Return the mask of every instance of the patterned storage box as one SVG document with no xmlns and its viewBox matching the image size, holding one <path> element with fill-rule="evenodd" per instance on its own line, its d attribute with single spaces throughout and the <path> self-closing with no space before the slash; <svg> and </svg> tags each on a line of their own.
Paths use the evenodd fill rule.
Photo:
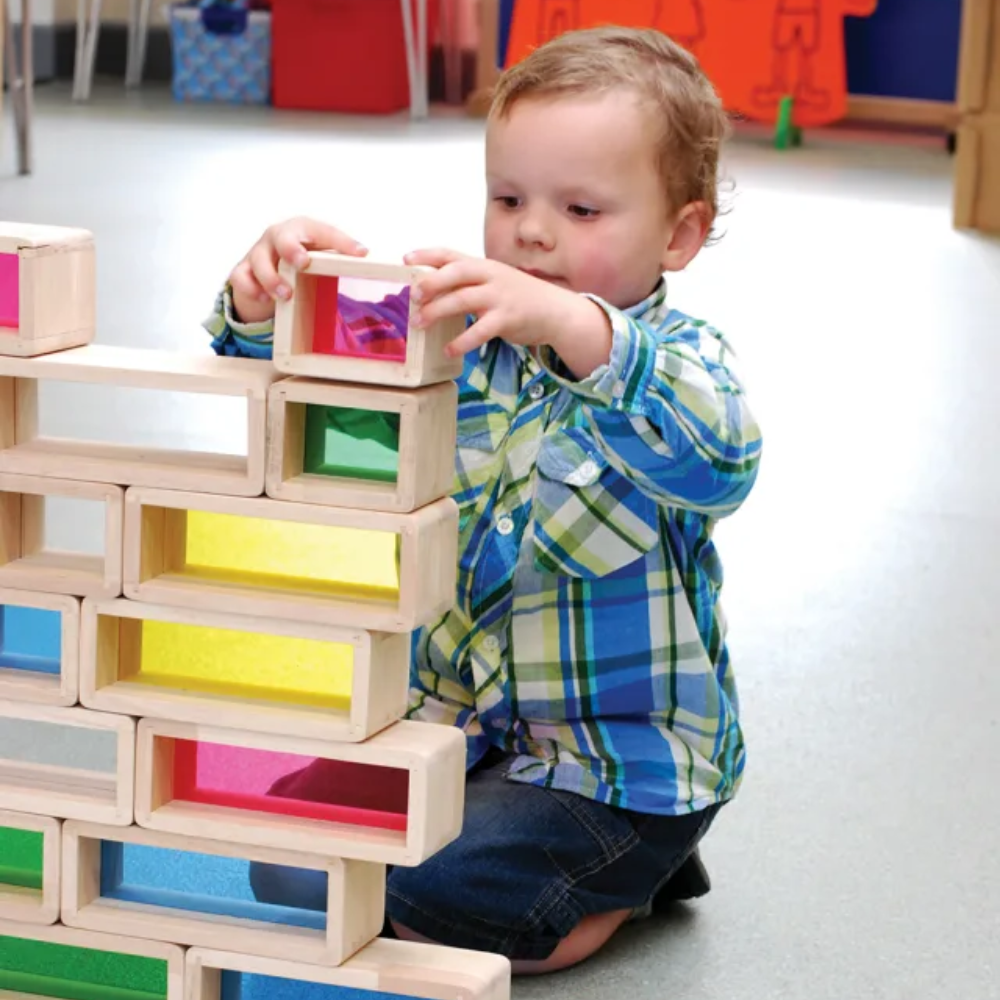
<svg viewBox="0 0 1000 1000">
<path fill-rule="evenodd" d="M 173 54 L 173 95 L 179 101 L 214 101 L 242 104 L 266 104 L 270 101 L 271 79 L 271 14 L 266 11 L 249 11 L 244 7 L 228 3 L 171 5 L 169 13 Z"/>
</svg>

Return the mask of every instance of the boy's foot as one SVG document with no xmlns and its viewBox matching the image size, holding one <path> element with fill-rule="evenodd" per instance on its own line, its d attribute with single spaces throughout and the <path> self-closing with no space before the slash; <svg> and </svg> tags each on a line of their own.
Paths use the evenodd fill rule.
<svg viewBox="0 0 1000 1000">
<path fill-rule="evenodd" d="M 706 868 L 701 859 L 699 850 L 696 848 L 666 884 L 662 887 L 653 900 L 653 912 L 659 912 L 673 902 L 694 899 L 705 895 L 711 890 L 711 881 Z"/>
</svg>

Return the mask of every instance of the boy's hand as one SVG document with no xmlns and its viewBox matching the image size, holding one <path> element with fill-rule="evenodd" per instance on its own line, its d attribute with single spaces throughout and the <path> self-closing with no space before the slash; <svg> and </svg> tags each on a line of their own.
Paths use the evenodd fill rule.
<svg viewBox="0 0 1000 1000">
<path fill-rule="evenodd" d="M 471 352 L 494 337 L 528 347 L 549 344 L 578 378 L 583 378 L 610 359 L 612 336 L 611 323 L 602 309 L 580 294 L 496 261 L 470 257 L 445 249 L 430 249 L 407 254 L 406 264 L 431 266 L 439 269 L 413 286 L 410 296 L 420 310 L 415 322 L 425 327 L 445 318 L 473 314 L 477 320 L 448 346 L 447 353 L 452 357 Z"/>
<path fill-rule="evenodd" d="M 278 264 L 282 259 L 300 270 L 308 266 L 307 250 L 328 250 L 354 256 L 365 256 L 369 251 L 351 237 L 325 223 L 307 218 L 299 217 L 270 226 L 231 273 L 229 280 L 233 290 L 233 307 L 240 321 L 247 323 L 261 322 L 273 318 L 275 311 L 275 299 L 289 299 L 292 291 L 278 276 Z"/>
</svg>

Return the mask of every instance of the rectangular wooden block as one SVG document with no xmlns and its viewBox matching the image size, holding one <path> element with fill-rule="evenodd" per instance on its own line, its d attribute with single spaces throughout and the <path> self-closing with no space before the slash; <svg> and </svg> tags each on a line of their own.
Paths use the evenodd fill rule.
<svg viewBox="0 0 1000 1000">
<path fill-rule="evenodd" d="M 274 499 L 364 509 L 409 512 L 450 494 L 453 488 L 457 426 L 457 388 L 452 381 L 414 390 L 376 389 L 293 377 L 273 385 L 269 399 L 267 492 Z"/>
<path fill-rule="evenodd" d="M 65 479 L 151 486 L 242 496 L 258 496 L 264 491 L 265 468 L 266 402 L 268 388 L 279 376 L 273 366 L 256 360 L 93 345 L 33 359 L 0 358 L 0 471 L 43 476 L 55 470 Z M 242 398 L 246 400 L 247 455 L 233 455 L 40 436 L 38 424 L 39 383 L 47 380 Z"/>
<path fill-rule="evenodd" d="M 1000 0 L 964 0 L 962 7 L 962 26 L 957 103 L 962 113 L 1000 113 Z"/>
<path fill-rule="evenodd" d="M 122 593 L 122 544 L 124 491 L 118 486 L 51 478 L 21 476 L 0 472 L 0 587 L 78 596 L 117 597 Z M 96 556 L 50 549 L 46 546 L 44 514 L 46 498 L 61 497 L 104 504 L 104 554 Z"/>
<path fill-rule="evenodd" d="M 338 295 L 338 279 L 347 278 L 410 285 L 432 269 L 355 258 L 324 251 L 311 252 L 308 269 L 301 272 L 282 262 L 279 273 L 294 292 L 289 302 L 279 300 L 275 319 L 273 357 L 276 368 L 293 375 L 410 388 L 457 378 L 463 370 L 463 358 L 447 358 L 443 349 L 464 330 L 464 320 L 460 318 L 432 325 L 427 331 L 413 326 L 410 318 L 404 345 L 390 337 L 379 340 L 376 347 L 360 348 L 344 334 Z M 378 331 L 370 323 L 357 339 L 363 340 Z"/>
<path fill-rule="evenodd" d="M 0 996 L 25 1000 L 29 996 L 85 1000 L 183 1000 L 185 950 L 175 945 L 109 935 L 62 926 L 36 927 L 0 919 Z"/>
<path fill-rule="evenodd" d="M 87 344 L 94 338 L 95 330 L 96 277 L 93 235 L 84 230 L 17 223 L 0 222 L 0 355 L 30 357 Z"/>
<path fill-rule="evenodd" d="M 135 757 L 135 722 L 130 718 L 79 709 L 0 701 L 0 804 L 15 811 L 66 818 L 84 819 L 115 825 L 129 825 L 133 820 Z"/>
<path fill-rule="evenodd" d="M 409 632 L 435 619 L 453 604 L 457 570 L 457 505 L 445 498 L 406 515 L 282 502 L 271 499 L 230 498 L 132 487 L 126 496 L 125 597 L 178 607 L 208 607 L 221 612 L 340 625 L 386 632 Z"/>
<path fill-rule="evenodd" d="M 89 709 L 284 735 L 355 742 L 364 739 L 402 717 L 407 707 L 411 636 L 178 608 L 126 600 L 88 601 L 83 605 L 81 699 Z"/>
<path fill-rule="evenodd" d="M 0 919 L 45 925 L 57 922 L 60 912 L 61 823 L 54 818 L 0 810 Z"/>
<path fill-rule="evenodd" d="M 80 599 L 69 596 L 0 588 L 0 699 L 64 706 L 74 705 L 78 697 L 80 610 Z"/>
<path fill-rule="evenodd" d="M 383 1000 L 390 998 L 423 998 L 427 1000 L 509 1000 L 511 987 L 511 963 L 502 956 L 433 945 L 379 938 L 368 945 L 336 969 L 302 965 L 295 962 L 195 948 L 188 953 L 185 1000 L 225 1000 L 237 996 L 244 1000 L 293 1000 L 306 994 L 313 1000 Z"/>
<path fill-rule="evenodd" d="M 124 829 L 69 821 L 64 828 L 62 919 L 67 925 L 110 933 L 210 948 L 231 948 L 245 953 L 325 965 L 338 965 L 378 935 L 383 927 L 386 866 L 259 847 L 247 847 L 131 827 Z M 299 881 L 308 876 L 325 891 L 326 906 L 323 912 L 257 902 L 250 884 L 250 862 L 293 869 L 284 876 Z"/>
<path fill-rule="evenodd" d="M 464 805 L 465 739 L 459 729 L 423 723 L 399 722 L 361 744 L 345 744 L 145 719 L 138 724 L 136 818 L 139 825 L 152 829 L 254 846 L 275 847 L 327 856 L 410 866 L 417 865 L 455 838 L 460 830 Z"/>
<path fill-rule="evenodd" d="M 1000 113 L 967 116 L 959 127 L 956 157 L 955 210 L 955 225 L 960 228 L 971 228 L 992 233 L 1000 233 Z"/>
</svg>

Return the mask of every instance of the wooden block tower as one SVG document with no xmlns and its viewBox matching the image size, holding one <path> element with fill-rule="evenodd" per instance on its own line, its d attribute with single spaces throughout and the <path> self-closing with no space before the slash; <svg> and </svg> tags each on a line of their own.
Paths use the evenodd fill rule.
<svg viewBox="0 0 1000 1000">
<path fill-rule="evenodd" d="M 441 349 L 455 329 L 409 330 L 394 349 L 343 341 L 337 281 L 350 277 L 409 284 L 415 270 L 316 253 L 276 321 L 275 363 L 94 346 L 94 253 L 91 235 L 73 230 L 0 224 L 0 993 L 80 1000 L 352 1000 L 409 997 L 442 1000 L 508 1000 L 510 963 L 496 956 L 382 938 L 387 865 L 417 865 L 459 835 L 464 805 L 465 737 L 450 727 L 404 721 L 412 632 L 451 606 L 457 565 L 457 508 L 450 498 L 456 429 L 456 363 L 445 361 Z M 48 384 L 220 397 L 237 406 L 246 454 L 225 455 L 179 450 L 168 434 L 149 446 L 88 439 L 85 404 L 69 435 L 45 436 L 40 415 Z M 88 503 L 104 531 L 101 552 L 74 552 L 52 537 L 51 503 Z"/>
</svg>

